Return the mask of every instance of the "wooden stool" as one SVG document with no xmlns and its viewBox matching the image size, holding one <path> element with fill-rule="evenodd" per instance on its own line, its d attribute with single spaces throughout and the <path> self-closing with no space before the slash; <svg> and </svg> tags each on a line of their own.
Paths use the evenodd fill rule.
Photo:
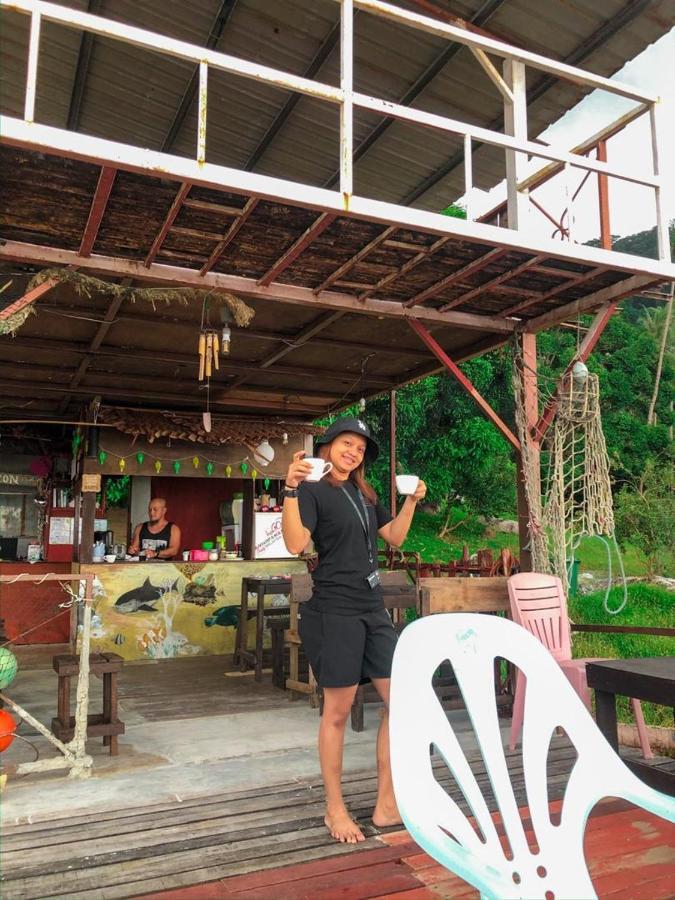
<svg viewBox="0 0 675 900">
<path fill-rule="evenodd" d="M 263 657 L 263 638 L 264 620 L 267 615 L 273 615 L 280 610 L 288 614 L 288 607 L 264 608 L 264 597 L 268 594 L 281 594 L 288 595 L 291 590 L 291 581 L 287 577 L 246 577 L 242 578 L 241 600 L 233 660 L 234 664 L 239 664 L 241 672 L 245 672 L 249 664 L 253 664 L 255 671 L 254 679 L 259 683 L 262 679 Z M 252 651 L 247 648 L 248 601 L 249 593 L 255 593 L 257 597 L 256 614 L 256 632 L 255 649 Z"/>
<path fill-rule="evenodd" d="M 103 678 L 103 712 L 99 714 L 88 714 L 87 738 L 103 737 L 103 745 L 109 747 L 111 756 L 118 754 L 117 736 L 125 732 L 125 724 L 118 720 L 117 694 L 117 677 L 122 668 L 123 658 L 116 653 L 90 654 L 89 661 L 90 673 Z M 57 717 L 52 720 L 51 728 L 56 737 L 65 743 L 73 739 L 76 718 L 70 715 L 70 686 L 71 678 L 79 674 L 79 655 L 58 655 L 53 658 L 53 667 L 58 677 L 58 690 Z"/>
</svg>

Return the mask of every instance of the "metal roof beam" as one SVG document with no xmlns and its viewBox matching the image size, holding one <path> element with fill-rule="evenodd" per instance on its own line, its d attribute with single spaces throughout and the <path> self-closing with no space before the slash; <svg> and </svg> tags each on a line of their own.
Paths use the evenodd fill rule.
<svg viewBox="0 0 675 900">
<path fill-rule="evenodd" d="M 161 146 L 161 150 L 165 152 L 169 150 L 173 144 L 188 113 L 196 95 L 199 78 L 199 64 L 197 64 L 191 76 L 180 104 Z M 222 0 L 220 8 L 211 26 L 205 45 L 206 49 L 215 49 L 222 34 L 236 5 L 237 0 Z"/>
<path fill-rule="evenodd" d="M 77 64 L 72 89 L 66 126 L 67 130 L 77 131 L 79 122 L 84 91 L 94 40 L 94 35 L 84 31 L 81 36 Z M 87 12 L 94 14 L 98 13 L 101 5 L 101 0 L 88 0 Z"/>
<path fill-rule="evenodd" d="M 565 64 L 574 65 L 579 63 L 641 13 L 650 0 L 630 0 L 622 10 L 601 26 L 564 59 Z M 464 159 L 464 151 L 459 151 L 450 157 L 446 163 L 425 179 L 400 201 L 405 205 L 412 204 L 462 163 Z M 528 107 L 557 83 L 554 75 L 545 75 L 534 87 L 527 91 L 527 101 Z M 499 115 L 485 126 L 490 130 L 501 130 L 504 125 L 504 115 Z M 641 105 L 637 114 L 644 113 L 643 98 L 634 97 Z M 482 144 L 475 142 L 472 146 L 474 154 Z M 553 163 L 547 168 L 551 168 L 557 164 Z M 556 173 L 552 170 L 551 175 Z"/>
</svg>

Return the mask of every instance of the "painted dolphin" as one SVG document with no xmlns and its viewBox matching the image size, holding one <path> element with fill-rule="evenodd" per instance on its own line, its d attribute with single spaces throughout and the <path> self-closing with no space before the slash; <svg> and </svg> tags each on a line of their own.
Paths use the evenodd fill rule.
<svg viewBox="0 0 675 900">
<path fill-rule="evenodd" d="M 156 586 L 151 583 L 148 576 L 141 586 L 132 589 L 126 592 L 119 597 L 115 604 L 115 608 L 118 612 L 127 614 L 139 611 L 148 611 L 155 612 L 156 609 L 154 605 L 162 595 L 175 589 L 178 579 L 170 586 Z"/>
</svg>

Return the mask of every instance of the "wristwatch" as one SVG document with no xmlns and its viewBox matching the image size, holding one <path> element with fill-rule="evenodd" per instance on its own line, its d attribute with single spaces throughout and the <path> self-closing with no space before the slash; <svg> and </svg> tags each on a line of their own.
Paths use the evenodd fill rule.
<svg viewBox="0 0 675 900">
<path fill-rule="evenodd" d="M 298 498 L 298 488 L 292 488 L 285 485 L 282 490 L 283 496 L 287 497 L 291 497 Z"/>
</svg>

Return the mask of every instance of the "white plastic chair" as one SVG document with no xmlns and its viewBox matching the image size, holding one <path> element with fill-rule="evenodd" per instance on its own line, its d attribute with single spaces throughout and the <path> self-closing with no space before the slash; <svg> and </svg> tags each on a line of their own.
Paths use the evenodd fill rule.
<svg viewBox="0 0 675 900">
<path fill-rule="evenodd" d="M 648 787 L 629 770 L 611 748 L 549 651 L 525 629 L 508 620 L 477 614 L 436 614 L 413 622 L 402 632 L 394 658 L 391 689 L 390 726 L 392 771 L 396 797 L 406 828 L 417 843 L 432 857 L 476 887 L 484 898 L 597 898 L 582 854 L 586 821 L 593 806 L 605 796 L 619 797 L 675 822 L 675 800 Z M 497 714 L 494 686 L 494 658 L 507 658 L 527 675 L 523 730 L 523 768 L 531 822 L 540 852 L 530 851 L 509 774 Z M 470 716 L 513 856 L 510 861 L 506 856 L 485 799 L 456 736 L 432 688 L 433 671 L 446 659 L 450 660 Z M 571 772 L 562 805 L 560 825 L 551 824 L 547 780 L 547 760 L 550 742 L 557 727 L 563 728 L 579 754 Z M 485 840 L 481 840 L 464 813 L 434 778 L 429 746 L 434 745 L 461 789 Z"/>
</svg>

